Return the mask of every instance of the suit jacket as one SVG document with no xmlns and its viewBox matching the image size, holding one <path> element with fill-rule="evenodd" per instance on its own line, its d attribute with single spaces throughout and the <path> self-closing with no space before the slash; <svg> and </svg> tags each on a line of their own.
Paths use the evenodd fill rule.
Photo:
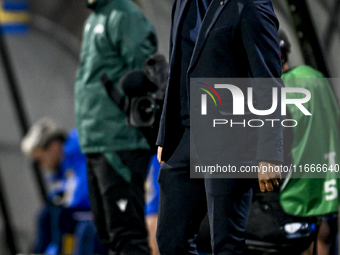
<svg viewBox="0 0 340 255">
<path fill-rule="evenodd" d="M 281 59 L 277 32 L 279 25 L 270 0 L 213 0 L 205 16 L 200 29 L 187 74 L 187 80 L 197 77 L 202 78 L 231 77 L 240 78 L 279 78 L 281 74 Z M 179 113 L 180 105 L 179 101 L 178 84 L 179 66 L 174 64 L 180 57 L 179 51 L 180 43 L 178 31 L 182 23 L 184 10 L 191 0 L 175 0 L 172 12 L 172 26 L 170 40 L 170 72 L 167 90 L 161 119 L 157 144 L 163 147 L 162 159 L 166 161 L 172 155 L 180 140 L 183 130 Z M 234 137 L 234 140 L 226 140 L 227 143 L 239 140 L 248 141 L 243 143 L 239 142 L 233 146 L 224 145 L 225 155 L 235 162 L 235 155 L 239 162 L 243 160 L 237 155 L 244 154 L 244 161 L 282 161 L 282 153 L 283 149 L 281 124 L 274 128 L 263 128 L 243 130 L 239 129 L 227 129 L 225 137 Z M 272 87 L 282 87 L 282 82 L 275 81 L 270 84 L 270 88 L 257 88 L 259 92 L 255 100 L 258 109 L 270 109 L 272 101 Z M 279 106 L 270 118 L 282 119 Z"/>
</svg>

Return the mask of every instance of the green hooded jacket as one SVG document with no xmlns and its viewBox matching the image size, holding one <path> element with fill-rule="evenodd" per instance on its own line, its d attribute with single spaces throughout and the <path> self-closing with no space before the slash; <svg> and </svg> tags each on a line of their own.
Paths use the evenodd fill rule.
<svg viewBox="0 0 340 255">
<path fill-rule="evenodd" d="M 129 70 L 141 68 L 145 60 L 156 51 L 157 45 L 154 29 L 137 5 L 130 0 L 93 0 L 88 6 L 92 8 L 93 12 L 88 18 L 84 27 L 83 41 L 79 67 L 76 75 L 75 92 L 75 112 L 77 128 L 79 132 L 80 144 L 83 153 L 111 153 L 115 151 L 142 149 L 149 149 L 147 141 L 139 130 L 127 125 L 126 116 L 116 105 L 108 95 L 100 80 L 102 75 L 106 73 L 118 89 L 118 80 Z"/>
</svg>

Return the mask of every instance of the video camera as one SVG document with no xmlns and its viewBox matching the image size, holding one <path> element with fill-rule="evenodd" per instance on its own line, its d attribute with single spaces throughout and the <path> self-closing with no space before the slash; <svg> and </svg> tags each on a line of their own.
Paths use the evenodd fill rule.
<svg viewBox="0 0 340 255">
<path fill-rule="evenodd" d="M 150 145 L 154 146 L 158 129 L 159 120 L 161 115 L 168 75 L 169 66 L 164 56 L 160 54 L 155 54 L 146 60 L 142 70 L 132 70 L 125 74 L 119 81 L 120 88 L 116 88 L 111 80 L 110 81 L 105 73 L 101 78 L 102 83 L 111 99 L 117 104 L 120 109 L 124 111 L 127 116 L 128 125 L 138 128 L 142 130 Z"/>
</svg>

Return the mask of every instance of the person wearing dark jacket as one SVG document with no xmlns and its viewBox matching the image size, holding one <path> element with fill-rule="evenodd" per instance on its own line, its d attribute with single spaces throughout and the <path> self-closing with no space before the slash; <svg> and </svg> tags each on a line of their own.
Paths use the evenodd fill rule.
<svg viewBox="0 0 340 255">
<path fill-rule="evenodd" d="M 153 27 L 136 4 L 130 0 L 88 0 L 86 5 L 94 11 L 87 20 L 84 27 L 83 42 L 79 66 L 76 77 L 75 90 L 75 114 L 82 152 L 86 153 L 91 206 L 99 236 L 104 244 L 115 254 L 125 254 L 132 255 L 149 254 L 150 250 L 147 244 L 147 234 L 144 217 L 144 183 L 151 154 L 149 146 L 141 131 L 127 124 L 125 113 L 121 110 L 109 96 L 101 82 L 101 77 L 105 74 L 119 91 L 119 79 L 130 70 L 140 69 L 147 58 L 156 52 L 157 45 L 155 33 Z"/>
<path fill-rule="evenodd" d="M 268 87 L 258 86 L 253 89 L 259 91 L 257 102 L 257 109 L 270 109 L 272 102 L 272 88 L 281 88 L 282 84 L 278 79 L 281 74 L 281 63 L 278 36 L 278 22 L 270 0 L 175 0 L 172 13 L 172 24 L 170 44 L 170 74 L 157 141 L 159 160 L 162 164 L 159 177 L 160 191 L 159 217 L 157 235 L 160 253 L 165 255 L 186 254 L 197 254 L 195 240 L 201 222 L 208 211 L 212 240 L 213 254 L 242 254 L 245 243 L 245 231 L 252 195 L 252 180 L 227 178 L 221 179 L 190 179 L 190 117 L 190 78 L 267 78 L 272 81 Z M 240 128 L 227 128 L 219 143 L 224 144 L 219 152 L 227 161 L 239 164 L 246 162 L 251 165 L 274 166 L 283 160 L 282 126 L 277 125 L 273 128 L 263 127 L 257 131 L 247 127 L 246 132 Z M 271 172 L 266 174 L 259 172 L 259 181 L 261 192 L 270 191 L 279 184 L 280 173 Z M 280 107 L 269 117 L 281 120 Z M 241 88 L 244 92 L 247 88 Z"/>
</svg>

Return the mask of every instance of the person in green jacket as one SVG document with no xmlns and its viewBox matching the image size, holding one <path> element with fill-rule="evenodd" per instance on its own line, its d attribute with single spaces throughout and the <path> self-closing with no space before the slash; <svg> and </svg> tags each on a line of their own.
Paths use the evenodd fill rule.
<svg viewBox="0 0 340 255">
<path fill-rule="evenodd" d="M 151 154 L 147 141 L 140 130 L 127 125 L 125 113 L 110 98 L 101 82 L 101 78 L 105 73 L 119 91 L 119 80 L 124 74 L 133 69 L 140 69 L 147 58 L 156 52 L 157 45 L 155 32 L 153 27 L 136 4 L 130 0 L 87 0 L 87 6 L 94 11 L 85 22 L 83 40 L 79 67 L 76 75 L 75 92 L 75 113 L 81 151 L 87 155 L 88 177 L 92 210 L 99 235 L 103 243 L 107 245 L 113 254 L 149 254 L 150 250 L 147 244 L 147 233 L 144 218 L 144 183 Z"/>
<path fill-rule="evenodd" d="M 283 66 L 283 71 L 282 78 L 286 87 L 291 88 L 304 88 L 310 91 L 312 99 L 302 105 L 313 115 L 305 116 L 294 104 L 288 104 L 287 106 L 292 118 L 298 122 L 297 126 L 293 128 L 293 141 L 291 151 L 293 162 L 296 168 L 285 181 L 280 192 L 280 202 L 285 212 L 291 215 L 303 217 L 330 215 L 337 213 L 339 204 L 339 197 L 340 185 L 339 181 L 340 151 L 339 125 L 340 121 L 339 109 L 337 101 L 330 85 L 328 81 L 323 74 L 309 66 L 301 65 L 293 68 L 289 68 L 288 63 L 288 57 L 290 50 L 290 44 L 287 37 L 282 30 L 279 34 Z M 317 247 L 319 255 L 325 254 L 329 254 L 329 246 L 327 240 L 331 234 L 326 220 L 324 220 L 321 226 L 319 234 Z M 301 93 L 287 93 L 288 97 L 292 99 L 301 98 Z M 320 172 L 322 168 L 322 175 Z"/>
</svg>

